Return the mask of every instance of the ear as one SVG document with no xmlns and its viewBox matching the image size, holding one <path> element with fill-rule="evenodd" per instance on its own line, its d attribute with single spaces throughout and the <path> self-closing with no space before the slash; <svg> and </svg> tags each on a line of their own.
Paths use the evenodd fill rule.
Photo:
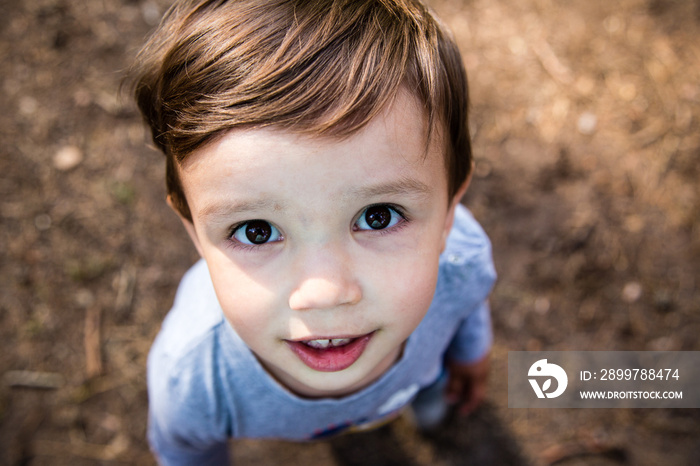
<svg viewBox="0 0 700 466">
<path fill-rule="evenodd" d="M 450 201 L 443 232 L 442 245 L 441 253 L 445 249 L 448 236 L 453 226 L 455 213 L 457 206 L 466 192 L 470 184 L 474 165 L 472 161 L 472 169 L 467 178 L 463 183 Z"/>
<path fill-rule="evenodd" d="M 166 201 L 168 205 L 177 215 L 180 219 L 183 225 L 194 245 L 201 258 L 204 257 L 202 252 L 202 248 L 195 228 L 192 222 L 182 216 L 182 215 L 174 205 L 170 195 L 167 195 Z"/>
</svg>

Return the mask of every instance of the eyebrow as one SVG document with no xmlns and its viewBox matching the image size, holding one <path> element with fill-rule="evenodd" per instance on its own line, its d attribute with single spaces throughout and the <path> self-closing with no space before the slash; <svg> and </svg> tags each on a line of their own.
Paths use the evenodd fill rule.
<svg viewBox="0 0 700 466">
<path fill-rule="evenodd" d="M 386 195 L 414 195 L 423 196 L 429 194 L 432 190 L 429 186 L 418 180 L 411 178 L 403 178 L 397 181 L 357 188 L 349 191 L 346 196 L 349 197 L 362 197 L 367 198 Z"/>
<path fill-rule="evenodd" d="M 202 219 L 211 219 L 221 217 L 227 217 L 233 214 L 265 210 L 278 210 L 284 207 L 280 204 L 268 199 L 255 199 L 257 200 L 243 201 L 235 203 L 226 203 L 224 204 L 216 202 L 209 203 L 203 207 L 199 214 Z"/>
<path fill-rule="evenodd" d="M 403 178 L 397 181 L 367 186 L 352 189 L 343 195 L 344 199 L 365 198 L 392 195 L 425 196 L 433 190 L 427 185 L 418 180 L 410 178 Z M 210 220 L 215 218 L 228 217 L 233 214 L 269 210 L 279 210 L 284 209 L 284 205 L 269 199 L 255 199 L 257 200 L 243 201 L 231 204 L 227 203 L 212 202 L 206 205 L 200 210 L 199 217 Z"/>
</svg>

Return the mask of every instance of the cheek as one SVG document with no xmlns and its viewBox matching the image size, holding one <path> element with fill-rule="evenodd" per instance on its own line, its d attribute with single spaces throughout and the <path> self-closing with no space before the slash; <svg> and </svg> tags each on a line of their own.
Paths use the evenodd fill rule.
<svg viewBox="0 0 700 466">
<path fill-rule="evenodd" d="M 396 315 L 416 325 L 423 317 L 432 301 L 437 281 L 438 266 L 434 257 L 432 261 L 424 260 L 412 261 L 398 269 L 397 273 L 391 277 L 392 282 L 391 286 L 395 289 L 393 298 L 397 304 L 396 309 Z"/>
<path fill-rule="evenodd" d="M 393 319 L 401 321 L 405 320 L 406 325 L 416 325 L 423 318 L 433 299 L 437 282 L 441 244 L 438 239 L 442 230 L 437 221 L 427 222 L 429 227 L 413 232 L 399 248 L 391 254 L 391 259 L 381 263 L 381 267 L 366 270 L 374 278 L 368 282 L 379 296 L 383 296 L 387 305 L 392 309 Z"/>
<path fill-rule="evenodd" d="M 276 298 L 269 290 L 252 280 L 245 274 L 234 268 L 221 268 L 211 267 L 210 271 L 216 294 L 226 318 L 239 335 L 245 340 L 273 329 L 273 321 L 271 317 L 274 313 Z"/>
</svg>

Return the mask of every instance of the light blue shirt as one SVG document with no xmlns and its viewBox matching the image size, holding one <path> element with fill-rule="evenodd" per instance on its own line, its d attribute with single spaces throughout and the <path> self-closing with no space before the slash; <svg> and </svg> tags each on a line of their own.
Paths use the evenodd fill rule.
<svg viewBox="0 0 700 466">
<path fill-rule="evenodd" d="M 414 398 L 418 391 L 434 382 L 441 372 L 445 356 L 463 362 L 475 361 L 487 353 L 492 343 L 490 315 L 487 299 L 496 277 L 488 237 L 466 208 L 459 205 L 445 251 L 441 256 L 435 295 L 426 316 L 407 340 L 401 359 L 376 381 L 358 392 L 341 398 L 307 399 L 293 394 L 269 375 L 225 319 L 216 297 L 205 262 L 201 260 L 187 272 L 179 287 L 172 310 L 168 314 L 150 352 L 148 362 L 149 413 L 148 442 L 163 465 L 228 465 L 227 438 L 272 438 L 302 441 L 334 434 L 349 429 L 361 429 L 395 415 Z"/>
</svg>

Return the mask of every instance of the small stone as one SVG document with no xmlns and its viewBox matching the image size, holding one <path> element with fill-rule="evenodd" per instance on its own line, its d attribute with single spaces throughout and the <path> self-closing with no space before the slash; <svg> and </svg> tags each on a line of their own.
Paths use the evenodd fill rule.
<svg viewBox="0 0 700 466">
<path fill-rule="evenodd" d="M 84 308 L 86 308 L 90 306 L 94 303 L 95 299 L 94 295 L 89 289 L 83 288 L 76 291 L 75 300 L 78 305 Z"/>
<path fill-rule="evenodd" d="M 592 134 L 595 132 L 597 125 L 597 116 L 590 112 L 585 112 L 580 115 L 577 124 L 578 131 L 583 134 L 588 135 Z"/>
<path fill-rule="evenodd" d="M 83 159 L 83 153 L 77 146 L 64 146 L 53 156 L 53 163 L 55 168 L 61 171 L 67 171 L 75 167 L 81 163 Z"/>
<path fill-rule="evenodd" d="M 640 283 L 636 282 L 628 282 L 624 287 L 622 293 L 622 298 L 625 302 L 632 303 L 638 301 L 642 294 L 642 287 Z"/>
<path fill-rule="evenodd" d="M 40 214 L 35 217 L 34 222 L 35 226 L 39 231 L 43 231 L 47 230 L 51 227 L 52 221 L 51 217 L 47 214 Z"/>
<path fill-rule="evenodd" d="M 38 102 L 33 97 L 27 96 L 22 96 L 19 101 L 19 113 L 26 116 L 30 116 L 34 114 L 38 108 Z"/>
<path fill-rule="evenodd" d="M 535 299 L 534 306 L 535 311 L 539 314 L 542 315 L 546 314 L 550 309 L 550 302 L 548 298 L 544 297 L 539 297 Z"/>
</svg>

